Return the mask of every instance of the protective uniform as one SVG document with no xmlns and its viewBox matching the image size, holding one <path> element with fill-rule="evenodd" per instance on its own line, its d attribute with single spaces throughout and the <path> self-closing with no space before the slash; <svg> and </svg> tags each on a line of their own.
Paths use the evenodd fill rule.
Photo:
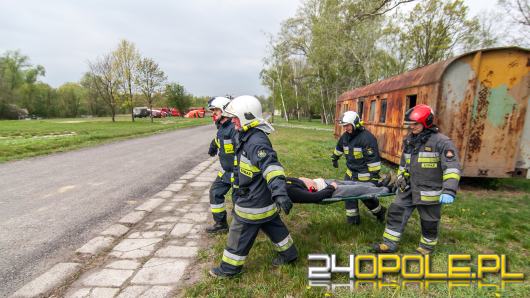
<svg viewBox="0 0 530 298">
<path fill-rule="evenodd" d="M 214 113 L 213 119 L 217 127 L 216 137 L 212 141 L 208 153 L 212 156 L 218 155 L 221 166 L 221 170 L 219 171 L 216 179 L 212 184 L 210 188 L 210 207 L 215 223 L 212 227 L 209 227 L 205 230 L 210 233 L 214 233 L 228 230 L 227 215 L 225 204 L 225 196 L 231 188 L 231 180 L 233 169 L 233 162 L 235 154 L 236 131 L 233 124 L 228 116 L 224 111 L 230 100 L 224 97 L 215 97 L 208 102 L 208 110 L 221 109 L 221 117 L 217 118 Z"/>
<path fill-rule="evenodd" d="M 235 144 L 237 140 L 236 135 L 237 133 L 230 120 L 218 125 L 218 130 L 213 143 L 218 153 L 221 168 L 216 179 L 213 183 L 210 189 L 210 207 L 215 223 L 222 223 L 226 224 L 226 218 L 227 214 L 225 206 L 225 196 L 231 188 L 231 181 L 233 169 L 233 164 L 235 153 Z"/>
<path fill-rule="evenodd" d="M 345 132 L 339 139 L 333 154 L 332 159 L 335 165 L 337 160 L 343 155 L 346 159 L 347 171 L 344 179 L 348 180 L 366 182 L 372 182 L 377 185 L 380 177 L 381 164 L 377 140 L 374 135 L 364 128 L 358 114 L 349 110 L 344 115 L 341 122 L 341 125 L 352 124 L 354 129 L 352 134 Z M 359 224 L 360 220 L 357 200 L 345 201 L 346 215 L 349 223 Z M 367 208 L 376 216 L 381 217 L 385 210 L 379 203 L 379 199 L 369 199 L 362 201 Z"/>
<path fill-rule="evenodd" d="M 399 188 L 395 200 L 390 206 L 388 211 L 386 228 L 383 235 L 385 247 L 392 251 L 397 250 L 398 243 L 412 212 L 417 208 L 420 216 L 422 234 L 418 249 L 420 253 L 427 254 L 432 252 L 438 240 L 438 229 L 441 216 L 441 195 L 449 195 L 454 198 L 456 194 L 460 177 L 460 167 L 457 150 L 451 140 L 446 136 L 438 132 L 431 120 L 424 125 L 425 129 L 417 135 L 410 134 L 404 139 L 403 148 L 398 174 L 398 180 L 406 181 L 404 187 Z"/>
<path fill-rule="evenodd" d="M 227 246 L 223 253 L 222 261 L 220 266 L 211 270 L 210 274 L 217 276 L 231 276 L 239 273 L 260 229 L 269 237 L 280 256 L 274 260 L 273 264 L 289 263 L 297 259 L 297 252 L 292 239 L 278 212 L 278 204 L 287 214 L 292 206 L 286 191 L 284 169 L 277 159 L 276 153 L 273 149 L 267 135 L 272 129 L 261 117 L 261 106 L 256 98 L 249 96 L 242 96 L 235 99 L 227 108 L 227 112 L 232 113 L 239 118 L 243 125 L 235 152 L 234 169 L 233 199 L 234 203 L 233 219 L 229 230 Z M 231 105 L 246 104 L 245 100 L 251 101 L 257 111 L 245 112 L 245 116 L 230 111 Z"/>
</svg>

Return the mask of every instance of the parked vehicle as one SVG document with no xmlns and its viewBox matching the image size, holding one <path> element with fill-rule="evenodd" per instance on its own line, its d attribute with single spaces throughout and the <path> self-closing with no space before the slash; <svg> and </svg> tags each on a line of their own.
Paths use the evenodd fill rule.
<svg viewBox="0 0 530 298">
<path fill-rule="evenodd" d="M 163 117 L 162 115 L 162 111 L 155 109 L 153 109 L 149 112 L 151 112 L 151 116 L 154 118 L 161 118 Z M 164 113 L 164 117 L 165 117 L 165 111 Z"/>
<path fill-rule="evenodd" d="M 149 117 L 150 113 L 149 114 L 149 109 L 146 107 L 134 107 L 133 110 L 133 117 L 138 118 Z"/>
<path fill-rule="evenodd" d="M 196 110 L 191 110 L 183 117 L 188 118 L 204 118 L 205 112 L 205 110 L 203 109 L 194 109 Z"/>
</svg>

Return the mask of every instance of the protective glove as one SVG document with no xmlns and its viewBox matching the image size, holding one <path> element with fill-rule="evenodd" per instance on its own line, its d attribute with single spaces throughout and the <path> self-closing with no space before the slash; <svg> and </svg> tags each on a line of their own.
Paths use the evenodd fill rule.
<svg viewBox="0 0 530 298">
<path fill-rule="evenodd" d="M 213 156 L 217 155 L 218 150 L 217 146 L 214 139 L 213 141 L 212 139 L 212 141 L 209 148 L 208 153 L 209 155 L 213 157 Z"/>
<path fill-rule="evenodd" d="M 292 202 L 289 197 L 285 195 L 280 195 L 282 196 L 277 196 L 275 199 L 277 206 L 281 209 L 288 215 L 293 205 Z"/>
<path fill-rule="evenodd" d="M 443 194 L 439 196 L 441 197 L 440 198 L 439 202 L 442 204 L 452 204 L 454 201 L 455 197 L 451 195 L 447 194 Z"/>
<path fill-rule="evenodd" d="M 406 191 L 410 186 L 409 183 L 409 179 L 403 175 L 399 175 L 397 178 L 396 183 L 397 188 L 402 192 Z"/>
<path fill-rule="evenodd" d="M 338 158 L 337 156 L 333 154 L 331 157 L 332 159 L 332 164 L 334 168 L 338 168 Z"/>
</svg>

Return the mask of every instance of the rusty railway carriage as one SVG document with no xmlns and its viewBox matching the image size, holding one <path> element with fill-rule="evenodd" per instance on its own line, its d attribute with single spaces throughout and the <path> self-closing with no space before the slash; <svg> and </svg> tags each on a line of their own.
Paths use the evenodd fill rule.
<svg viewBox="0 0 530 298">
<path fill-rule="evenodd" d="M 376 135 L 383 158 L 394 163 L 399 163 L 403 139 L 407 132 L 404 122 L 405 111 L 417 104 L 429 104 L 435 112 L 435 122 L 443 133 L 450 137 L 458 148 L 463 169 L 463 176 L 472 177 L 523 177 L 530 178 L 530 104 L 530 50 L 514 47 L 485 49 L 469 53 L 407 72 L 378 82 L 343 93 L 337 101 L 336 120 L 346 110 L 353 110 L 359 113 L 367 128 Z M 338 124 L 335 127 L 335 137 L 343 132 Z"/>
</svg>

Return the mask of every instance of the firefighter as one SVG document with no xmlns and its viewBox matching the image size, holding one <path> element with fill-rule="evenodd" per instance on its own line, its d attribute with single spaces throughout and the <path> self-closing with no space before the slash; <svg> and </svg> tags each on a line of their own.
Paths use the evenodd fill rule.
<svg viewBox="0 0 530 298">
<path fill-rule="evenodd" d="M 421 226 L 421 237 L 417 252 L 425 255 L 432 253 L 438 241 L 438 232 L 441 215 L 441 204 L 452 204 L 455 198 L 460 177 L 460 166 L 457 151 L 451 140 L 446 136 L 440 133 L 433 123 L 434 118 L 432 110 L 429 106 L 422 104 L 409 109 L 406 113 L 405 119 L 410 126 L 410 132 L 404 140 L 402 154 L 397 178 L 398 189 L 396 199 L 390 206 L 388 212 L 386 228 L 383 235 L 383 242 L 374 245 L 375 252 L 382 253 L 389 253 L 397 251 L 400 238 L 404 231 L 407 222 L 412 212 L 417 209 L 420 216 Z"/>
<path fill-rule="evenodd" d="M 230 226 L 226 249 L 224 250 L 220 266 L 211 269 L 209 273 L 216 278 L 231 277 L 239 273 L 260 230 L 269 237 L 278 253 L 277 257 L 273 259 L 272 264 L 276 266 L 293 262 L 297 259 L 298 253 L 289 232 L 279 216 L 279 208 L 288 215 L 292 207 L 292 203 L 287 194 L 284 169 L 280 163 L 267 135 L 273 131 L 272 127 L 262 118 L 262 109 L 259 100 L 252 96 L 240 96 L 231 101 L 225 111 L 233 116 L 232 120 L 240 134 L 235 154 L 234 167 L 233 199 L 234 203 L 233 219 Z"/>
<path fill-rule="evenodd" d="M 224 110 L 230 101 L 227 97 L 214 97 L 208 103 L 208 108 L 212 113 L 213 120 L 217 127 L 216 137 L 212 141 L 208 153 L 211 156 L 219 155 L 219 159 L 222 169 L 218 172 L 218 176 L 211 186 L 210 191 L 210 208 L 215 222 L 213 226 L 205 228 L 208 233 L 218 233 L 228 231 L 227 216 L 225 205 L 225 196 L 231 187 L 231 178 L 233 170 L 234 148 L 236 137 L 236 132 L 229 116 Z"/>
<path fill-rule="evenodd" d="M 346 111 L 339 122 L 344 127 L 345 131 L 338 141 L 335 150 L 331 157 L 333 166 L 338 169 L 338 161 L 341 156 L 345 155 L 347 168 L 345 180 L 359 181 L 364 182 L 372 182 L 375 186 L 380 186 L 379 182 L 381 165 L 377 140 L 374 135 L 365 128 L 358 114 L 353 111 Z M 360 225 L 360 217 L 357 200 L 351 200 L 345 202 L 347 221 L 349 224 Z M 362 201 L 372 214 L 376 216 L 379 222 L 384 222 L 386 208 L 380 204 L 377 198 Z"/>
</svg>

